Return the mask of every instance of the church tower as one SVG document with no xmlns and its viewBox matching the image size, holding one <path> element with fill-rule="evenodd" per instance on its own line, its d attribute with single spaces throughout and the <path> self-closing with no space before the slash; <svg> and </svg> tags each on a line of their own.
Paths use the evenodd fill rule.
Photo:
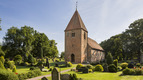
<svg viewBox="0 0 143 80">
<path fill-rule="evenodd" d="M 65 60 L 68 61 L 72 62 L 73 63 L 82 63 L 87 61 L 87 50 L 88 36 L 88 32 L 79 14 L 77 10 L 76 10 L 70 21 L 65 30 Z"/>
</svg>

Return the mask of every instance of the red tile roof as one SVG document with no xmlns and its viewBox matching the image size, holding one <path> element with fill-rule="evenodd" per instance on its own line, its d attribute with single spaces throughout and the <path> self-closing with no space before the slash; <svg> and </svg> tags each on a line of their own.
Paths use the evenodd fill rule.
<svg viewBox="0 0 143 80">
<path fill-rule="evenodd" d="M 88 37 L 88 44 L 91 48 L 100 50 L 104 51 L 102 47 L 95 41 L 92 39 Z"/>
<path fill-rule="evenodd" d="M 70 21 L 65 30 L 65 31 L 77 29 L 82 29 L 88 32 L 79 14 L 77 10 L 76 10 Z"/>
</svg>

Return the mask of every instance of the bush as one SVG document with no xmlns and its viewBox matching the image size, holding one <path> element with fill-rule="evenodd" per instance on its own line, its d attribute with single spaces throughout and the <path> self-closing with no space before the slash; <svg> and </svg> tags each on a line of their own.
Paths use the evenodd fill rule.
<svg viewBox="0 0 143 80">
<path fill-rule="evenodd" d="M 135 70 L 134 69 L 130 69 L 129 75 L 135 75 Z"/>
<path fill-rule="evenodd" d="M 113 63 L 117 68 L 118 64 L 118 60 L 116 58 L 113 62 Z"/>
<path fill-rule="evenodd" d="M 23 80 L 27 79 L 27 73 L 20 73 L 22 74 L 18 74 L 18 76 L 19 80 Z"/>
<path fill-rule="evenodd" d="M 89 69 L 93 69 L 93 66 L 88 64 L 86 67 Z"/>
<path fill-rule="evenodd" d="M 5 69 L 5 68 L 2 62 L 0 60 L 0 69 Z"/>
<path fill-rule="evenodd" d="M 120 66 L 117 67 L 118 71 L 122 71 L 122 67 Z"/>
<path fill-rule="evenodd" d="M 14 66 L 12 70 L 12 72 L 16 72 L 14 73 L 18 72 L 16 70 L 16 66 Z"/>
<path fill-rule="evenodd" d="M 72 63 L 71 62 L 67 62 L 66 65 L 68 67 L 72 67 Z"/>
<path fill-rule="evenodd" d="M 10 72 L 6 70 L 0 69 L 0 80 L 19 80 L 17 75 L 14 73 Z"/>
<path fill-rule="evenodd" d="M 122 75 L 129 75 L 130 74 L 130 70 L 131 69 L 127 68 L 125 69 L 124 69 L 122 73 L 124 74 Z"/>
<path fill-rule="evenodd" d="M 80 69 L 80 68 L 84 66 L 82 64 L 78 64 L 76 67 L 76 70 Z"/>
<path fill-rule="evenodd" d="M 108 68 L 109 72 L 117 72 L 118 71 L 116 66 L 114 64 L 110 64 Z"/>
<path fill-rule="evenodd" d="M 113 64 L 113 58 L 110 52 L 109 54 L 108 52 L 107 57 L 106 59 L 108 60 L 106 60 L 108 65 Z"/>
<path fill-rule="evenodd" d="M 127 66 L 128 68 L 128 63 L 123 63 L 121 64 L 122 70 L 126 68 Z"/>
<path fill-rule="evenodd" d="M 92 69 L 88 69 L 88 72 L 93 72 L 93 70 Z"/>
<path fill-rule="evenodd" d="M 140 63 L 136 63 L 136 67 L 141 67 L 141 64 Z"/>
<path fill-rule="evenodd" d="M 2 63 L 3 65 L 5 60 L 3 56 L 0 56 L 0 60 Z"/>
<path fill-rule="evenodd" d="M 134 68 L 134 64 L 133 63 L 129 63 L 128 66 L 128 68 Z"/>
<path fill-rule="evenodd" d="M 142 75 L 143 73 L 143 71 L 142 70 L 138 68 L 139 69 L 135 69 L 135 74 L 138 75 Z"/>
<path fill-rule="evenodd" d="M 101 71 L 102 73 L 103 69 L 102 65 L 99 64 L 95 66 L 95 71 Z"/>
</svg>

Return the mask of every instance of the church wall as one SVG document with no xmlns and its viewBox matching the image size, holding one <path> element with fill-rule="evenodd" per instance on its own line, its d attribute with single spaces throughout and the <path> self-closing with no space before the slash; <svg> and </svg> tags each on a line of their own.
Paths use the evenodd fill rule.
<svg viewBox="0 0 143 80">
<path fill-rule="evenodd" d="M 87 60 L 87 43 L 88 37 L 88 33 L 81 29 L 81 62 L 86 62 Z"/>
<path fill-rule="evenodd" d="M 92 49 L 89 45 L 88 47 L 88 61 L 91 63 L 96 63 L 104 60 L 105 55 L 104 52 L 98 50 Z"/>
<path fill-rule="evenodd" d="M 75 56 L 75 63 L 81 63 L 81 30 L 79 29 L 77 30 L 65 31 L 65 60 L 67 61 L 71 61 L 71 54 L 74 54 Z M 75 33 L 75 37 L 72 37 L 72 33 Z"/>
</svg>

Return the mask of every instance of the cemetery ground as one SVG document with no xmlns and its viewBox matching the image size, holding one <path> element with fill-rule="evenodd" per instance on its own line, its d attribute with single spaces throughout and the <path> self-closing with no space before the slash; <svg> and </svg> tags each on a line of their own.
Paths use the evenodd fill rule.
<svg viewBox="0 0 143 80">
<path fill-rule="evenodd" d="M 25 73 L 29 72 L 31 67 L 32 66 L 16 66 L 17 72 L 18 74 Z M 58 71 L 62 71 L 67 70 L 73 68 L 77 67 L 76 66 L 76 64 L 73 64 L 72 67 L 59 67 L 64 65 L 61 65 L 63 64 L 59 65 L 58 69 L 60 70 Z M 58 62 L 54 62 L 51 60 L 49 60 L 50 66 L 50 68 L 54 68 L 56 63 Z M 42 72 L 42 75 L 39 76 L 51 74 L 51 71 L 47 71 L 49 72 Z M 44 69 L 48 69 L 49 70 L 47 67 L 44 67 Z M 64 60 L 61 60 L 61 62 L 64 62 Z"/>
<path fill-rule="evenodd" d="M 76 74 L 77 78 L 83 78 L 80 80 L 143 80 L 143 75 L 123 75 L 122 71 L 114 72 L 99 72 L 97 71 L 89 73 L 85 73 L 73 71 L 67 71 L 69 72 L 61 73 L 62 74 Z M 47 80 L 52 80 L 51 77 L 46 77 L 49 79 Z M 123 63 L 118 63 L 118 67 L 119 66 Z M 141 66 L 142 68 L 143 66 L 143 65 Z"/>
</svg>

